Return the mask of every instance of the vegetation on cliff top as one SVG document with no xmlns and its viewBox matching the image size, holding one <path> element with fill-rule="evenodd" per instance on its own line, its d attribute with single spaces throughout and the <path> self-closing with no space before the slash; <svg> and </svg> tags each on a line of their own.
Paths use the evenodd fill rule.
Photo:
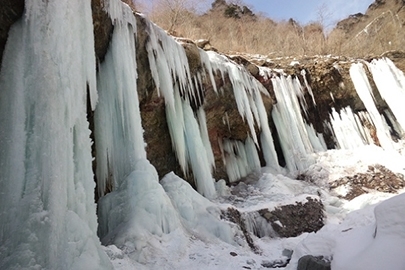
<svg viewBox="0 0 405 270">
<path fill-rule="evenodd" d="M 405 24 L 405 2 L 398 0 L 378 0 L 371 5 L 365 14 L 355 14 L 340 22 L 331 30 L 327 30 L 323 20 L 330 13 L 327 9 L 321 7 L 318 11 L 318 20 L 302 26 L 292 18 L 286 21 L 275 21 L 262 14 L 254 12 L 240 0 L 236 1 L 214 0 L 206 12 L 201 12 L 203 6 L 207 7 L 207 1 L 187 0 L 155 0 L 151 2 L 144 0 L 133 0 L 138 11 L 144 12 L 157 24 L 174 36 L 186 37 L 194 40 L 201 39 L 207 39 L 216 48 L 220 51 L 228 53 L 237 52 L 256 53 L 266 55 L 272 58 L 282 56 L 317 55 L 333 54 L 360 57 L 379 54 L 392 50 L 401 50 L 405 44 L 405 36 L 402 29 Z"/>
</svg>

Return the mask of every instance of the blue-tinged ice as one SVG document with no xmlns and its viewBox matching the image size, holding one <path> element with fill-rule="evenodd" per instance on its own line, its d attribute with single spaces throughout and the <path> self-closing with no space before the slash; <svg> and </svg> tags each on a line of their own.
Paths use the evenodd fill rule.
<svg viewBox="0 0 405 270">
<path fill-rule="evenodd" d="M 134 32 L 136 30 L 131 24 L 123 23 L 118 23 L 114 26 L 114 30 L 109 50 L 106 55 L 104 61 L 99 67 L 98 80 L 99 102 L 94 115 L 95 128 L 96 150 L 97 167 L 96 173 L 98 184 L 98 190 L 99 196 L 103 196 L 106 190 L 112 190 L 119 187 L 120 183 L 129 173 L 133 171 L 135 164 L 139 159 L 145 159 L 146 155 L 138 99 L 136 82 L 137 78 Z"/>
<path fill-rule="evenodd" d="M 196 183 L 197 191 L 204 196 L 211 199 L 216 197 L 216 192 L 214 183 L 215 181 L 211 174 L 211 170 L 212 162 L 210 161 L 206 152 L 209 149 L 206 149 L 201 135 L 200 128 L 198 124 L 197 120 L 194 116 L 193 111 L 188 101 L 182 101 L 183 114 L 184 118 L 185 130 L 185 142 L 189 160 L 190 165 L 193 172 Z"/>
<path fill-rule="evenodd" d="M 0 176 L 1 193 L 0 198 L 0 269 L 88 269 L 112 269 L 111 265 L 101 246 L 96 234 L 97 227 L 96 208 L 94 202 L 94 186 L 89 125 L 86 118 L 86 90 L 88 86 L 91 106 L 95 107 L 97 103 L 96 78 L 92 14 L 90 1 L 74 0 L 25 1 L 25 12 L 22 19 L 15 23 L 10 30 L 4 54 L 0 76 Z"/>
</svg>

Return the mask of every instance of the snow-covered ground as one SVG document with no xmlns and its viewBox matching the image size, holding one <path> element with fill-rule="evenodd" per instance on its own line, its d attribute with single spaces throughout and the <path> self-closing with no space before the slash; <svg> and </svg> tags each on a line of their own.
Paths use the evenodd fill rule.
<svg viewBox="0 0 405 270">
<path fill-rule="evenodd" d="M 262 168 L 257 181 L 252 177 L 247 185 L 243 183 L 229 189 L 220 184 L 216 186 L 222 196 L 210 202 L 196 193 L 183 181 L 172 174 L 167 175 L 161 183 L 178 213 L 182 226 L 169 233 L 158 236 L 149 235 L 142 251 L 136 255 L 111 245 L 104 247 L 115 269 L 265 269 L 270 262 L 286 261 L 286 250 L 294 250 L 289 266 L 280 269 L 296 269 L 298 259 L 305 254 L 321 255 L 332 260 L 332 269 L 405 269 L 405 258 L 401 255 L 405 249 L 405 221 L 402 213 L 405 206 L 405 194 L 401 195 L 373 192 L 362 195 L 350 201 L 338 198 L 327 190 L 328 183 L 337 179 L 366 171 L 369 165 L 381 164 L 396 173 L 405 173 L 405 158 L 393 152 L 388 152 L 376 146 L 366 146 L 353 150 L 331 150 L 316 154 L 316 163 L 308 168 L 305 173 L 315 184 L 296 180 L 290 175 L 272 174 L 272 169 Z M 252 236 L 258 252 L 252 251 L 234 225 L 218 219 L 218 211 L 225 209 L 231 205 L 242 212 L 265 208 L 273 208 L 278 205 L 298 200 L 307 195 L 320 196 L 325 208 L 325 226 L 317 233 L 306 233 L 294 238 L 266 237 L 259 238 Z M 232 189 L 238 189 L 238 195 L 231 195 Z M 229 233 L 233 233 L 233 238 L 229 239 Z"/>
</svg>

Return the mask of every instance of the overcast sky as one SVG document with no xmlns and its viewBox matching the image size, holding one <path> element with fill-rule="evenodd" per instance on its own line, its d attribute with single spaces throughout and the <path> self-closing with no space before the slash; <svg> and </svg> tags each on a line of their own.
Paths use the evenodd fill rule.
<svg viewBox="0 0 405 270">
<path fill-rule="evenodd" d="M 241 0 L 248 6 L 252 8 L 255 13 L 261 12 L 271 18 L 277 20 L 287 20 L 291 17 L 302 24 L 305 24 L 312 21 L 316 21 L 318 18 L 318 11 L 323 5 L 324 9 L 324 14 L 328 14 L 325 24 L 330 27 L 340 20 L 345 18 L 352 14 L 358 13 L 359 12 L 364 13 L 370 4 L 374 2 L 374 0 Z"/>
</svg>

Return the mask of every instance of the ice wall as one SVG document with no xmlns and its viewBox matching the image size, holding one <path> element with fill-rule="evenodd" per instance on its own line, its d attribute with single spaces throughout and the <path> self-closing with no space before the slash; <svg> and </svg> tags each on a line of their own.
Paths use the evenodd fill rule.
<svg viewBox="0 0 405 270">
<path fill-rule="evenodd" d="M 0 78 L 0 183 L 1 187 L 0 204 L 0 269 L 111 269 L 112 267 L 107 257 L 103 252 L 96 234 L 97 225 L 92 165 L 90 133 L 86 116 L 86 89 L 88 89 L 93 109 L 97 101 L 93 30 L 90 1 L 76 0 L 34 0 L 25 2 L 25 14 L 11 29 L 4 54 Z"/>
</svg>

